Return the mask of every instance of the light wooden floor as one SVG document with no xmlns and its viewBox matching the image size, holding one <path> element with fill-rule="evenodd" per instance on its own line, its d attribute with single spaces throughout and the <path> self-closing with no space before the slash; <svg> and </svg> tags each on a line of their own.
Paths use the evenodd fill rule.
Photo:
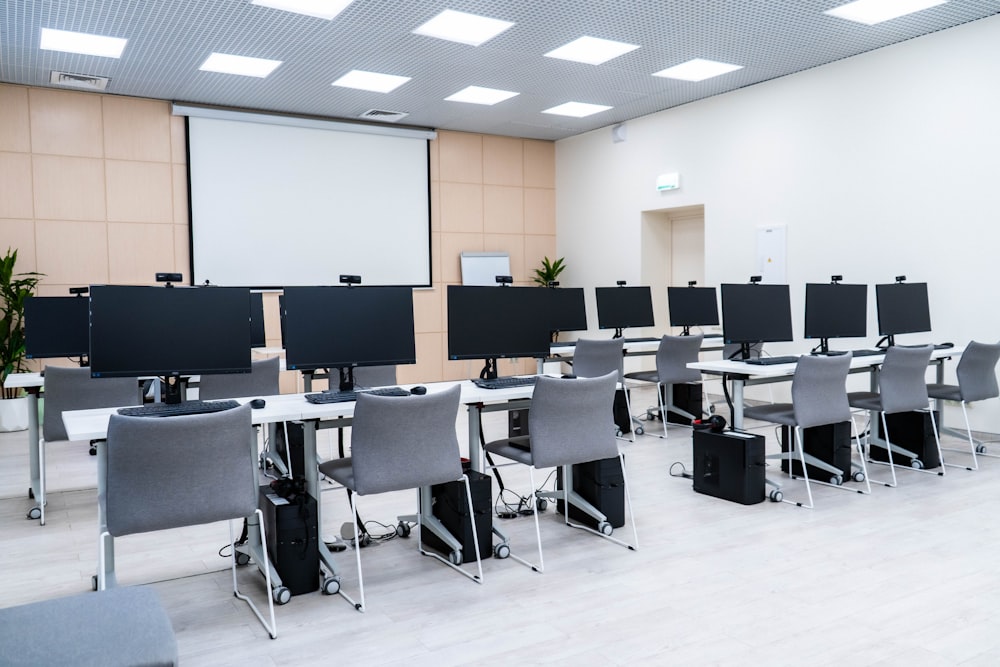
<svg viewBox="0 0 1000 667">
<path fill-rule="evenodd" d="M 648 435 L 623 445 L 639 529 L 640 549 L 636 553 L 561 524 L 551 510 L 542 517 L 546 572 L 540 575 L 509 559 L 484 561 L 485 583 L 478 586 L 417 552 L 415 540 L 394 539 L 363 550 L 369 611 L 361 615 L 339 597 L 306 594 L 277 609 L 279 638 L 272 642 L 248 610 L 230 595 L 227 562 L 216 553 L 228 543 L 224 524 L 118 539 L 118 577 L 125 584 L 150 583 L 161 595 L 176 632 L 184 665 L 303 665 L 349 661 L 372 665 L 556 664 L 579 665 L 1000 665 L 1000 569 L 996 563 L 1000 537 L 1000 460 L 983 459 L 979 473 L 949 467 L 945 478 L 904 471 L 898 489 L 876 487 L 868 497 L 825 487 L 814 488 L 816 510 L 772 503 L 744 506 L 693 493 L 690 481 L 668 476 L 668 467 L 678 460 L 690 468 L 690 433 L 674 427 L 667 442 Z M 27 519 L 27 433 L 0 434 L 0 566 L 8 579 L 0 594 L 0 607 L 88 591 L 97 560 L 95 466 L 85 443 L 60 444 L 49 449 L 50 500 L 46 527 Z M 363 498 L 362 516 L 389 524 L 414 507 L 414 494 Z M 349 514 L 342 492 L 324 493 L 325 536 L 335 535 Z M 532 555 L 533 531 L 530 516 L 502 522 L 517 550 Z M 264 603 L 264 582 L 252 567 L 239 571 L 244 587 Z M 527 475 L 504 468 L 507 485 L 528 492 Z M 344 587 L 356 587 L 351 553 L 342 555 Z M 490 415 L 487 437 L 501 437 L 507 425 L 502 416 Z M 787 498 L 800 495 L 801 483 L 784 479 Z M 636 406 L 652 403 L 652 394 L 634 393 Z M 761 429 L 775 449 L 773 429 Z M 465 416 L 459 416 L 458 433 L 465 434 Z"/>
</svg>

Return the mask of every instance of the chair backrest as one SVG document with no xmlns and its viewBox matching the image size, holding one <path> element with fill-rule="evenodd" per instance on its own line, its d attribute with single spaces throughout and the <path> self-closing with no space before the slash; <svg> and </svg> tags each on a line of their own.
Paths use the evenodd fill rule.
<svg viewBox="0 0 1000 667">
<path fill-rule="evenodd" d="M 971 341 L 963 352 L 956 369 L 961 396 L 964 401 L 969 402 L 994 398 L 1000 395 L 996 374 L 996 366 L 1000 358 L 1000 343 L 990 344 Z"/>
<path fill-rule="evenodd" d="M 894 345 L 887 349 L 879 374 L 879 392 L 883 412 L 889 414 L 927 409 L 929 402 L 925 377 L 933 347 L 929 345 L 918 347 L 905 347 Z"/>
<path fill-rule="evenodd" d="M 698 361 L 704 335 L 674 336 L 664 335 L 661 340 L 656 353 L 656 366 L 659 382 L 665 384 L 696 382 L 701 379 L 700 371 L 687 368 L 687 364 Z"/>
<path fill-rule="evenodd" d="M 457 385 L 444 391 L 403 397 L 391 397 L 360 394 L 357 399 L 351 433 L 351 456 L 356 491 L 362 495 L 415 488 L 457 480 L 462 476 L 461 457 L 456 431 L 456 422 L 461 390 Z"/>
<path fill-rule="evenodd" d="M 105 504 L 108 530 L 113 536 L 118 536 L 239 518 L 251 515 L 257 507 L 258 483 L 256 466 L 257 450 L 251 424 L 251 407 L 244 406 L 216 413 L 160 418 L 111 416 L 108 429 L 105 494 L 99 501 Z"/>
<path fill-rule="evenodd" d="M 823 356 L 803 356 L 798 359 L 792 383 L 792 402 L 796 423 L 802 428 L 851 421 L 851 416 L 846 387 L 846 380 L 850 367 L 852 355 L 848 353 L 843 355 Z"/>
<path fill-rule="evenodd" d="M 356 387 L 370 388 L 374 387 L 391 386 L 396 385 L 397 381 L 396 376 L 396 365 L 385 365 L 383 366 L 376 366 L 358 367 L 354 369 L 353 374 Z"/>
<path fill-rule="evenodd" d="M 617 372 L 618 381 L 622 381 L 623 375 L 623 354 L 624 338 L 602 340 L 594 339 L 581 339 L 576 342 L 573 357 L 573 374 L 579 378 L 599 377 L 613 371 Z"/>
<path fill-rule="evenodd" d="M 528 415 L 532 458 L 535 468 L 553 467 L 616 457 L 618 451 L 612 420 L 614 397 L 618 378 L 615 371 L 598 377 L 569 379 L 540 376 L 536 382 Z"/>
<path fill-rule="evenodd" d="M 134 377 L 118 378 L 91 378 L 89 368 L 46 366 L 44 370 L 44 418 L 42 427 L 43 437 L 47 442 L 62 441 L 68 438 L 61 414 L 65 411 L 136 405 L 140 400 L 138 379 Z"/>
<path fill-rule="evenodd" d="M 280 360 L 277 356 L 269 359 L 253 361 L 251 373 L 220 374 L 202 375 L 199 384 L 199 399 L 214 399 L 256 397 L 280 394 L 279 376 L 280 372 Z"/>
</svg>

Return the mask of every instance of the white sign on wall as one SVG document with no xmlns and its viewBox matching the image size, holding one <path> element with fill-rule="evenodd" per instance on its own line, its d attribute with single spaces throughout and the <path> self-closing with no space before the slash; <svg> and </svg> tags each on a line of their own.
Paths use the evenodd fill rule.
<svg viewBox="0 0 1000 667">
<path fill-rule="evenodd" d="M 759 228 L 757 234 L 757 273 L 762 276 L 762 282 L 770 284 L 783 284 L 787 283 L 786 274 L 786 227 L 782 225 Z"/>
</svg>

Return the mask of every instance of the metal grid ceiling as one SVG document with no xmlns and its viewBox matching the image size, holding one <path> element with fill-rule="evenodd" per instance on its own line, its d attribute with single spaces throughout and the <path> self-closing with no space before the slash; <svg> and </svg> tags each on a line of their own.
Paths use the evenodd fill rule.
<svg viewBox="0 0 1000 667">
<path fill-rule="evenodd" d="M 999 13 L 999 0 L 958 0 L 870 27 L 822 14 L 844 0 L 468 0 L 356 0 L 332 21 L 256 6 L 245 0 L 6 0 L 0 4 L 0 82 L 49 87 L 50 71 L 110 77 L 107 93 L 192 103 L 354 120 L 371 108 L 408 113 L 402 124 L 501 135 L 556 140 L 799 71 Z M 412 34 L 412 30 L 446 8 L 512 21 L 516 25 L 478 48 Z M 39 50 L 41 27 L 128 38 L 128 44 L 120 60 Z M 542 54 L 584 35 L 638 44 L 641 48 L 597 66 L 547 58 Z M 197 70 L 212 51 L 284 61 L 266 80 Z M 696 83 L 653 77 L 652 73 L 696 57 L 743 65 L 741 70 Z M 331 82 L 352 68 L 413 77 L 410 81 L 388 95 L 331 86 Z M 494 106 L 447 102 L 444 98 L 470 85 L 517 91 L 520 95 Z M 580 120 L 544 114 L 541 110 L 569 101 L 609 105 L 615 108 Z"/>
</svg>

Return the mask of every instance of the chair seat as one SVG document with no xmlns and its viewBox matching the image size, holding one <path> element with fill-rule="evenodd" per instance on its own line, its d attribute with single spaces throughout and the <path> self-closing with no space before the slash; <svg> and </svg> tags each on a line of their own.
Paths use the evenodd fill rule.
<svg viewBox="0 0 1000 667">
<path fill-rule="evenodd" d="M 770 405 L 748 407 L 744 408 L 744 417 L 795 427 L 797 425 L 792 404 L 772 404 Z"/>
<path fill-rule="evenodd" d="M 659 379 L 658 372 L 654 370 L 648 371 L 641 371 L 626 373 L 624 377 L 628 379 L 636 380 L 654 383 L 658 383 Z"/>
<path fill-rule="evenodd" d="M 484 448 L 487 452 L 498 455 L 503 457 L 529 466 L 533 465 L 533 458 L 530 449 L 530 436 L 519 436 L 511 438 L 498 440 L 488 443 Z"/>
<path fill-rule="evenodd" d="M 351 457 L 345 457 L 322 462 L 318 467 L 320 472 L 345 487 L 352 490 L 356 488 L 354 472 Z"/>
<path fill-rule="evenodd" d="M 928 398 L 961 401 L 962 399 L 962 393 L 960 387 L 956 385 L 940 384 L 927 384 Z"/>
<path fill-rule="evenodd" d="M 873 392 L 853 392 L 848 394 L 848 399 L 849 405 L 854 408 L 877 411 L 882 411 L 882 404 L 880 394 Z"/>
</svg>

